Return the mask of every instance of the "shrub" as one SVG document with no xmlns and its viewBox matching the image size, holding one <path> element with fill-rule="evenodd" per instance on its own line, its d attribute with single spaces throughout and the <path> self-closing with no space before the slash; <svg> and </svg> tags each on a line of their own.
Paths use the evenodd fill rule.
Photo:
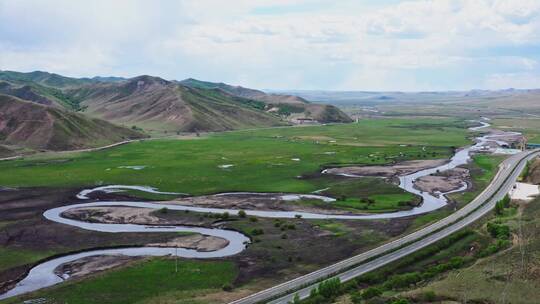
<svg viewBox="0 0 540 304">
<path fill-rule="evenodd" d="M 168 208 L 166 207 L 162 207 L 164 208 L 159 209 L 159 213 L 163 214 L 167 214 L 168 212 Z"/>
<path fill-rule="evenodd" d="M 359 292 L 358 291 L 354 291 L 356 292 L 351 293 L 350 300 L 351 298 L 352 303 L 356 304 L 360 304 L 363 303 L 363 298 Z"/>
<path fill-rule="evenodd" d="M 248 219 L 252 222 L 256 222 L 259 220 L 255 217 L 253 216 Z"/>
<path fill-rule="evenodd" d="M 376 287 L 369 287 L 362 292 L 362 298 L 366 300 L 378 296 L 382 294 L 382 290 Z"/>
<path fill-rule="evenodd" d="M 221 219 L 224 219 L 225 220 L 229 218 L 229 213 L 227 212 L 225 212 L 221 214 Z"/>
<path fill-rule="evenodd" d="M 331 299 L 339 295 L 340 289 L 340 279 L 338 278 L 334 278 L 321 282 L 319 285 L 317 289 L 318 294 L 322 296 L 327 299 Z"/>
<path fill-rule="evenodd" d="M 423 301 L 432 302 L 436 300 L 436 295 L 434 291 L 427 291 L 423 293 L 422 297 Z"/>
<path fill-rule="evenodd" d="M 417 272 L 410 272 L 412 273 L 408 273 L 391 276 L 384 284 L 383 286 L 388 289 L 395 289 L 400 288 L 407 287 L 418 282 L 422 280 L 422 276 Z"/>
<path fill-rule="evenodd" d="M 485 257 L 493 254 L 499 251 L 504 248 L 508 247 L 510 244 L 511 243 L 507 240 L 497 240 L 496 243 L 489 246 L 485 249 L 479 252 L 478 255 L 480 257 Z"/>
<path fill-rule="evenodd" d="M 264 234 L 264 230 L 260 228 L 254 228 L 253 230 L 252 228 L 251 234 L 255 236 Z"/>
<path fill-rule="evenodd" d="M 488 232 L 490 233 L 492 237 L 502 240 L 504 240 L 509 239 L 510 235 L 510 230 L 509 226 L 492 222 L 488 222 L 487 227 Z"/>
<path fill-rule="evenodd" d="M 229 292 L 233 290 L 233 286 L 230 284 L 225 284 L 222 286 L 222 290 L 227 291 L 225 292 Z"/>
<path fill-rule="evenodd" d="M 384 281 L 385 279 L 385 277 L 380 273 L 375 272 L 371 272 L 363 275 L 357 278 L 356 281 L 359 283 L 363 283 L 371 285 L 380 283 Z"/>
<path fill-rule="evenodd" d="M 246 212 L 244 210 L 240 210 L 239 212 L 238 210 L 238 216 L 242 218 L 245 218 L 246 216 Z"/>
</svg>

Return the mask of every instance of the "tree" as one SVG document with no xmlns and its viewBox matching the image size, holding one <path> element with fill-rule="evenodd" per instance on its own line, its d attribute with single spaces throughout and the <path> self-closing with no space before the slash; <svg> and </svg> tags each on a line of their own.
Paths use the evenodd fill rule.
<svg viewBox="0 0 540 304">
<path fill-rule="evenodd" d="M 333 278 L 327 280 L 320 283 L 318 287 L 318 293 L 325 298 L 329 299 L 333 298 L 339 294 L 340 288 L 341 283 L 339 278 Z"/>
<path fill-rule="evenodd" d="M 511 200 L 508 194 L 507 195 L 506 194 L 502 200 L 502 203 L 505 209 L 506 208 L 510 207 L 510 204 Z"/>
<path fill-rule="evenodd" d="M 502 215 L 504 210 L 504 203 L 501 199 L 501 201 L 498 201 L 495 205 L 495 214 L 498 215 Z"/>
<path fill-rule="evenodd" d="M 502 215 L 505 208 L 511 207 L 510 206 L 511 198 L 507 195 L 505 195 L 503 199 L 497 202 L 495 206 L 495 213 L 498 215 Z"/>
<path fill-rule="evenodd" d="M 238 216 L 242 218 L 245 218 L 246 216 L 246 212 L 244 210 L 240 210 L 239 212 L 238 210 Z"/>
</svg>

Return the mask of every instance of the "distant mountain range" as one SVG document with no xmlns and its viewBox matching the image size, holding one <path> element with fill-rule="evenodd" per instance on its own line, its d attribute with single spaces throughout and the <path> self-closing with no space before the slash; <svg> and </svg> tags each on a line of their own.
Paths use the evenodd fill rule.
<svg viewBox="0 0 540 304">
<path fill-rule="evenodd" d="M 168 81 L 157 77 L 141 76 L 128 79 L 117 77 L 72 78 L 41 71 L 26 73 L 7 71 L 0 71 L 0 102 L 0 144 L 16 145 L 36 149 L 62 150 L 93 146 L 97 143 L 106 144 L 122 139 L 144 137 L 142 132 L 196 132 L 219 131 L 247 128 L 277 126 L 301 123 L 351 122 L 350 118 L 335 106 L 311 103 L 304 99 L 290 94 L 270 94 L 257 90 L 217 83 L 188 79 L 181 81 Z M 39 126 L 40 121 L 45 131 L 28 131 Z M 65 125 L 70 132 L 56 133 Z M 103 130 L 107 128 L 106 136 L 98 136 Z M 35 134 L 40 140 L 33 138 L 30 134 Z M 40 132 L 48 133 L 44 137 Z"/>
<path fill-rule="evenodd" d="M 513 88 L 500 90 L 479 90 L 457 91 L 430 91 L 410 92 L 388 91 L 379 92 L 373 91 L 338 91 L 304 90 L 276 91 L 276 94 L 290 94 L 316 102 L 338 105 L 364 105 L 369 106 L 395 103 L 399 104 L 410 103 L 424 103 L 428 102 L 443 103 L 447 102 L 451 103 L 460 102 L 483 101 L 488 100 L 492 101 L 496 99 L 505 100 L 516 97 L 526 97 L 532 95 L 540 95 L 540 89 L 514 89 Z"/>
</svg>

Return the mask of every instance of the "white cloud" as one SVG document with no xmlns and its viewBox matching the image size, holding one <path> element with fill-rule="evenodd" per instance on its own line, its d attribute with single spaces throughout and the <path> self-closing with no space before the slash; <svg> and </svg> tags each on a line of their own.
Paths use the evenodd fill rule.
<svg viewBox="0 0 540 304">
<path fill-rule="evenodd" d="M 540 88 L 540 75 L 531 73 L 506 73 L 502 74 L 495 74 L 489 75 L 485 81 L 485 87 L 489 89 L 514 88 L 519 89 L 525 89 Z"/>
<path fill-rule="evenodd" d="M 169 78 L 197 77 L 265 88 L 324 88 L 372 89 L 376 88 L 399 89 L 428 89 L 448 84 L 444 77 L 461 69 L 471 76 L 452 86 L 465 88 L 485 86 L 487 75 L 521 73 L 538 71 L 539 54 L 526 51 L 529 46 L 540 45 L 540 1 L 526 0 L 447 0 L 413 1 L 377 6 L 363 6 L 352 0 L 336 2 L 319 0 L 290 1 L 282 0 L 238 1 L 230 2 L 213 0 L 183 1 L 93 1 L 92 4 L 69 0 L 43 1 L 0 1 L 0 69 L 32 70 L 44 69 L 85 77 L 90 73 L 123 75 L 154 74 Z M 511 49 L 511 54 L 499 54 L 500 49 Z M 434 76 L 425 76 L 429 69 Z M 408 81 L 398 80 L 407 75 Z"/>
</svg>

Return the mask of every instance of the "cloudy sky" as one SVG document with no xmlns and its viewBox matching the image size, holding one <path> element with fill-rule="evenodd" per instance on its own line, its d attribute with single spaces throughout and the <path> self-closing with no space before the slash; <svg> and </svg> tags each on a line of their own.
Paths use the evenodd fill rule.
<svg viewBox="0 0 540 304">
<path fill-rule="evenodd" d="M 359 0 L 237 0 L 147 1 L 7 0 L 0 0 L 0 69 L 24 71 L 44 70 L 71 76 L 111 75 L 128 77 L 145 74 L 171 79 L 197 78 L 265 89 L 388 90 L 448 90 L 482 88 L 540 88 L 540 0 L 435 0 L 431 1 Z"/>
</svg>

